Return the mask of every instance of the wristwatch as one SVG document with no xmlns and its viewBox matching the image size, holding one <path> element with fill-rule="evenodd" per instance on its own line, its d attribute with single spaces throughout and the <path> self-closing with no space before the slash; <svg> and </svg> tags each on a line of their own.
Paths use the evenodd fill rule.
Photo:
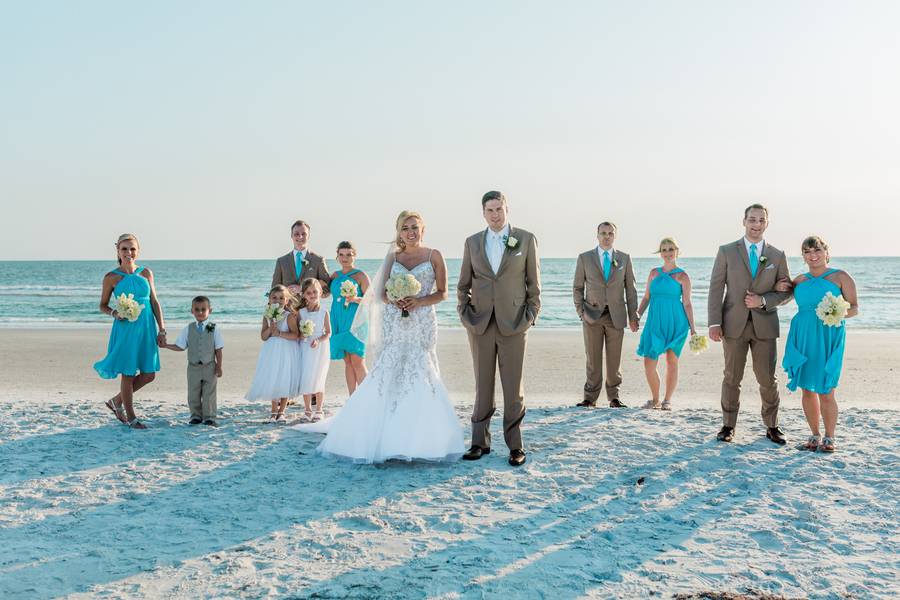
<svg viewBox="0 0 900 600">
<path fill-rule="evenodd" d="M 766 300 L 764 296 L 760 295 L 761 301 L 761 308 L 764 309 L 766 308 Z"/>
</svg>

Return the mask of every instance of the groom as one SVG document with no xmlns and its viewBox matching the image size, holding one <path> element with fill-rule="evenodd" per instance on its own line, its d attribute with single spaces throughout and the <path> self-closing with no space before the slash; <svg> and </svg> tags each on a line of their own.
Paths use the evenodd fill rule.
<svg viewBox="0 0 900 600">
<path fill-rule="evenodd" d="M 300 297 L 300 285 L 306 278 L 314 278 L 319 280 L 322 286 L 323 296 L 328 296 L 330 292 L 330 275 L 324 258 L 308 250 L 308 245 L 310 234 L 310 227 L 304 220 L 296 220 L 291 227 L 291 236 L 294 247 L 292 251 L 276 260 L 271 287 L 281 284 L 286 286 L 294 295 Z"/>
<path fill-rule="evenodd" d="M 748 352 L 752 355 L 753 370 L 758 383 L 762 404 L 762 419 L 767 429 L 766 438 L 777 444 L 786 444 L 784 434 L 778 426 L 778 412 L 780 401 L 776 378 L 777 340 L 779 335 L 778 306 L 791 297 L 791 292 L 780 292 L 775 290 L 776 283 L 790 281 L 785 254 L 765 241 L 763 236 L 768 224 L 768 210 L 760 204 L 754 204 L 745 209 L 744 221 L 745 235 L 740 240 L 719 247 L 710 278 L 708 304 L 709 337 L 714 341 L 723 343 L 725 364 L 721 395 L 723 425 L 717 436 L 719 441 L 732 442 L 739 409 L 740 390 Z"/>
<path fill-rule="evenodd" d="M 520 428 L 525 413 L 522 380 L 527 331 L 535 322 L 540 309 L 540 269 L 536 238 L 530 232 L 509 226 L 507 200 L 501 192 L 489 191 L 482 198 L 483 215 L 488 225 L 487 230 L 476 233 L 466 240 L 457 290 L 460 320 L 467 331 L 473 358 L 476 386 L 476 395 L 472 418 L 472 446 L 462 457 L 467 460 L 477 460 L 490 452 L 490 420 L 496 409 L 494 400 L 495 378 L 498 362 L 504 398 L 503 422 L 505 442 L 510 451 L 509 464 L 520 467 L 526 460 Z"/>
</svg>

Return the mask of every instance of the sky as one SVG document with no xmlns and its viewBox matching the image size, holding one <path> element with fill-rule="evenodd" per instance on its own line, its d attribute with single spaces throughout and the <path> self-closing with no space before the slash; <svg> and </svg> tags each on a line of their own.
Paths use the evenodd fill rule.
<svg viewBox="0 0 900 600">
<path fill-rule="evenodd" d="M 536 233 L 543 257 L 570 257 L 596 244 L 595 225 L 607 219 L 619 225 L 617 247 L 638 256 L 649 256 L 663 236 L 674 235 L 686 256 L 712 256 L 720 244 L 740 238 L 743 207 L 758 201 L 770 207 L 769 241 L 795 256 L 805 235 L 822 234 L 836 255 L 899 255 L 892 233 L 900 219 L 900 3 L 869 1 L 493 1 L 159 2 L 0 0 L 0 260 L 112 259 L 114 239 L 126 230 L 140 236 L 144 258 L 271 258 L 290 249 L 289 226 L 298 217 L 312 223 L 312 248 L 330 258 L 338 241 L 354 240 L 362 257 L 381 258 L 401 209 L 419 210 L 426 219 L 426 242 L 450 257 L 460 257 L 465 236 L 485 227 L 479 199 L 486 190 L 501 189 L 509 199 L 511 224 Z"/>
</svg>

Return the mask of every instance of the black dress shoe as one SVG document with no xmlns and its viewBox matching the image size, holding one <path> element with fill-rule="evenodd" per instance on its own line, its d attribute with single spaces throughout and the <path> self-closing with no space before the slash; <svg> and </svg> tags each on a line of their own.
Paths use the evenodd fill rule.
<svg viewBox="0 0 900 600">
<path fill-rule="evenodd" d="M 214 427 L 218 427 L 218 425 L 216 421 L 212 419 L 208 419 L 204 421 L 205 425 Z"/>
<path fill-rule="evenodd" d="M 771 427 L 767 428 L 766 437 L 773 442 L 777 444 L 782 445 L 786 444 L 786 440 L 784 436 L 784 432 L 777 427 Z"/>
<path fill-rule="evenodd" d="M 734 427 L 723 426 L 716 436 L 717 440 L 727 442 L 732 442 L 734 435 Z"/>
<path fill-rule="evenodd" d="M 511 466 L 520 466 L 526 462 L 526 455 L 524 451 L 520 449 L 510 450 L 510 453 L 508 461 Z"/>
<path fill-rule="evenodd" d="M 609 407 L 614 408 L 625 408 L 626 406 L 617 398 L 616 398 L 609 401 Z"/>
<path fill-rule="evenodd" d="M 479 460 L 481 457 L 490 453 L 490 448 L 483 448 L 474 444 L 468 451 L 463 454 L 462 458 L 465 460 Z"/>
<path fill-rule="evenodd" d="M 197 418 L 193 418 L 189 420 L 189 425 L 197 425 L 202 423 L 203 422 L 202 419 Z"/>
<path fill-rule="evenodd" d="M 584 400 L 576 404 L 577 407 L 596 407 L 596 401 Z"/>
</svg>

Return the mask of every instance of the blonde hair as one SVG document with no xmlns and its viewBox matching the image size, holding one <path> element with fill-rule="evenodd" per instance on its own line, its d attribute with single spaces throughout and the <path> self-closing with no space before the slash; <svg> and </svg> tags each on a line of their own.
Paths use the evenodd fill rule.
<svg viewBox="0 0 900 600">
<path fill-rule="evenodd" d="M 801 257 L 805 251 L 803 250 L 820 248 L 826 252 L 826 263 L 830 262 L 830 253 L 828 244 L 819 236 L 815 235 L 811 235 L 804 239 L 801 245 Z"/>
<path fill-rule="evenodd" d="M 138 239 L 134 234 L 128 233 L 124 233 L 119 236 L 115 244 L 117 252 L 117 261 L 120 266 L 121 264 L 121 259 L 118 255 L 118 249 L 122 242 L 130 240 L 134 241 L 138 248 L 140 248 L 140 243 Z"/>
<path fill-rule="evenodd" d="M 278 283 L 277 285 L 273 286 L 268 293 L 268 298 L 271 302 L 272 293 L 279 292 L 283 293 L 289 307 L 294 310 L 298 309 L 299 302 L 296 296 L 291 292 L 287 286 Z"/>
<path fill-rule="evenodd" d="M 323 292 L 321 283 L 318 279 L 312 278 L 308 278 L 303 280 L 301 284 L 301 290 L 298 307 L 301 308 L 306 308 L 308 304 L 305 297 L 305 292 L 313 286 L 318 287 L 321 296 Z"/>
<path fill-rule="evenodd" d="M 395 226 L 396 232 L 394 243 L 396 250 L 401 251 L 405 249 L 405 242 L 402 241 L 401 234 L 402 227 L 405 221 L 410 218 L 414 218 L 418 220 L 424 229 L 424 220 L 420 213 L 413 211 L 404 210 L 398 215 Z"/>
<path fill-rule="evenodd" d="M 674 247 L 676 251 L 680 251 L 680 248 L 676 240 L 672 237 L 665 237 L 660 241 L 657 249 L 654 253 L 660 254 L 664 245 L 670 245 Z"/>
</svg>

